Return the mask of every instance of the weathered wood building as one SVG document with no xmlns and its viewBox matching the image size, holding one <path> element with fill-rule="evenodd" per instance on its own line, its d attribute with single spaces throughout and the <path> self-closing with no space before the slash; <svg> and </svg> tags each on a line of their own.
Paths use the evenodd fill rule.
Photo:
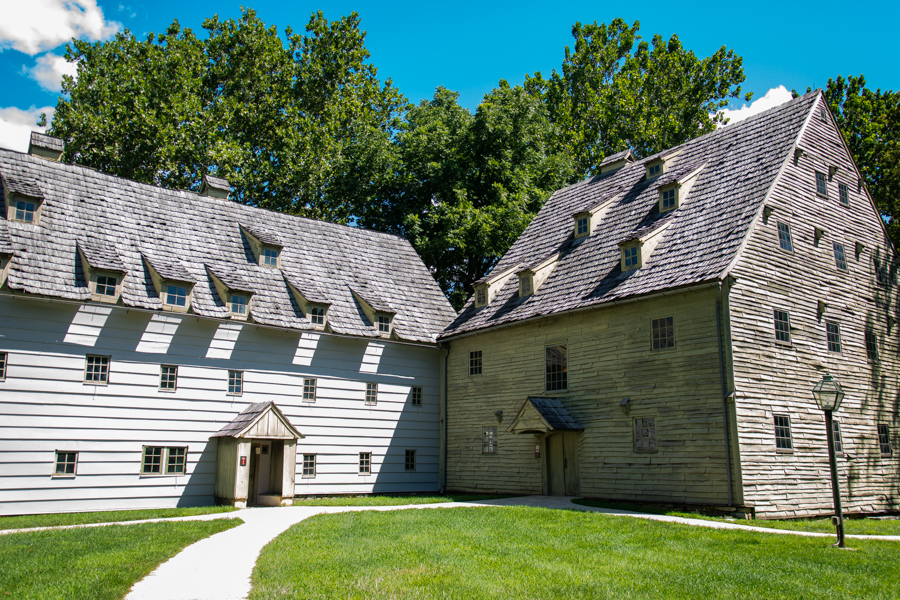
<svg viewBox="0 0 900 600">
<path fill-rule="evenodd" d="M 439 352 L 434 339 L 455 314 L 424 265 L 405 239 L 268 211 L 228 201 L 228 182 L 208 176 L 201 193 L 160 189 L 54 161 L 63 149 L 59 141 L 34 133 L 31 155 L 0 151 L 0 514 L 192 505 L 219 501 L 277 503 L 303 494 L 436 491 L 439 485 Z"/>
<path fill-rule="evenodd" d="M 827 371 L 847 390 L 836 424 L 844 505 L 851 512 L 900 510 L 898 347 L 897 259 L 891 242 L 820 92 L 815 92 L 641 161 L 626 152 L 607 158 L 598 176 L 557 191 L 491 273 L 476 284 L 474 296 L 440 338 L 447 347 L 446 484 L 449 490 L 583 495 L 587 497 L 729 507 L 763 516 L 797 516 L 829 512 L 831 497 L 824 419 L 810 392 Z"/>
</svg>

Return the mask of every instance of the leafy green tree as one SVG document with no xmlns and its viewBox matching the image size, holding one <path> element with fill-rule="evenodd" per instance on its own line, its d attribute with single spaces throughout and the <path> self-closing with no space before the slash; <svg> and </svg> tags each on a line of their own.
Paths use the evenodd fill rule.
<svg viewBox="0 0 900 600">
<path fill-rule="evenodd" d="M 889 232 L 896 245 L 900 246 L 900 92 L 867 89 L 864 76 L 860 74 L 857 78 L 851 75 L 846 78 L 829 79 L 824 93 L 844 137 L 878 209 L 886 220 Z"/>
</svg>

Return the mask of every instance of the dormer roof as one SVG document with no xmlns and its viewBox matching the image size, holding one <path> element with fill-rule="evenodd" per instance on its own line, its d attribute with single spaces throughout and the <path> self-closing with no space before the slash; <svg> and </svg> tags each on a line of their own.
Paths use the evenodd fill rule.
<svg viewBox="0 0 900 600">
<path fill-rule="evenodd" d="M 300 282 L 294 277 L 284 274 L 283 276 L 287 284 L 293 288 L 298 293 L 309 303 L 325 305 L 330 304 L 328 296 L 306 281 Z"/>
<path fill-rule="evenodd" d="M 249 295 L 253 295 L 254 291 L 252 284 L 246 280 L 237 272 L 228 267 L 205 265 L 206 269 L 208 273 L 219 281 L 226 288 L 232 292 L 241 292 Z"/>
<path fill-rule="evenodd" d="M 599 171 L 601 174 L 614 171 L 635 161 L 634 153 L 629 149 L 628 149 L 603 158 L 599 166 Z"/>
<path fill-rule="evenodd" d="M 125 266 L 115 249 L 109 246 L 101 240 L 84 238 L 77 241 L 77 247 L 91 268 L 99 270 L 123 273 L 127 271 Z"/>
<path fill-rule="evenodd" d="M 176 259 L 159 255 L 152 255 L 142 250 L 141 255 L 148 266 L 154 270 L 162 280 L 189 283 L 193 283 L 193 279 L 189 271 Z"/>
<path fill-rule="evenodd" d="M 11 175 L 3 174 L 2 179 L 7 189 L 11 193 L 37 199 L 43 199 L 44 195 L 42 190 L 36 178 L 28 174 L 21 174 Z"/>
<path fill-rule="evenodd" d="M 562 255 L 540 290 L 526 302 L 518 302 L 518 282 L 507 280 L 488 306 L 477 308 L 471 299 L 440 338 L 445 339 L 490 328 L 604 304 L 675 288 L 719 281 L 726 275 L 781 168 L 793 158 L 793 151 L 811 111 L 821 96 L 814 92 L 609 173 L 598 175 L 556 191 L 492 271 L 501 272 L 517 265 L 529 265 L 558 251 Z M 623 271 L 620 243 L 648 237 L 657 245 L 638 269 Z M 573 216 L 618 195 L 588 237 L 573 239 Z M 673 185 L 690 177 L 701 166 L 680 208 L 660 213 L 660 186 Z M 665 158 L 665 170 L 654 178 L 646 178 L 646 164 Z"/>
<path fill-rule="evenodd" d="M 353 294 L 359 299 L 369 306 L 373 311 L 392 315 L 398 312 L 391 304 L 382 298 L 383 294 L 363 284 L 356 283 L 349 286 Z"/>
<path fill-rule="evenodd" d="M 266 228 L 255 225 L 241 224 L 240 227 L 264 245 L 273 246 L 279 248 L 283 248 L 285 245 L 281 237 L 274 232 Z"/>
<path fill-rule="evenodd" d="M 8 231 L 7 225 L 5 220 L 0 219 L 0 254 L 10 255 L 14 254 L 14 249 L 12 243 L 12 239 Z"/>
</svg>

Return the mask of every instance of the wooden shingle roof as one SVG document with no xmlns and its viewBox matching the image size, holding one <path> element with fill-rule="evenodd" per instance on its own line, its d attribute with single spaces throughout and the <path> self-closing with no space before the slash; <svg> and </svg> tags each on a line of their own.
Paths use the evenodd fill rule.
<svg viewBox="0 0 900 600">
<path fill-rule="evenodd" d="M 614 172 L 590 178 L 555 192 L 524 232 L 491 272 L 500 273 L 518 264 L 531 264 L 555 252 L 561 252 L 558 263 L 539 291 L 522 299 L 518 295 L 518 281 L 511 277 L 488 306 L 476 308 L 472 297 L 451 325 L 442 333 L 442 339 L 551 314 L 560 313 L 656 292 L 719 280 L 725 276 L 781 167 L 790 157 L 803 125 L 820 92 L 813 92 L 757 115 L 648 158 L 629 164 Z M 652 255 L 640 269 L 621 272 L 619 243 L 661 226 L 666 221 L 668 226 Z M 658 202 L 660 186 L 703 166 L 683 204 L 672 212 L 660 214 Z M 573 215 L 616 197 L 589 237 L 573 239 Z M 661 156 L 670 156 L 664 175 L 646 180 L 645 163 Z"/>
</svg>

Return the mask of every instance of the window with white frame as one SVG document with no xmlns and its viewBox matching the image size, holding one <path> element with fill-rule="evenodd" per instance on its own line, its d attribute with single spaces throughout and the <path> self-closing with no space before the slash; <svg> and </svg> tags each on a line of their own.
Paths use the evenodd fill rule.
<svg viewBox="0 0 900 600">
<path fill-rule="evenodd" d="M 868 362 L 878 362 L 879 355 L 878 354 L 878 342 L 876 333 L 871 330 L 865 330 L 865 343 L 867 358 Z"/>
<path fill-rule="evenodd" d="M 186 473 L 186 458 L 187 447 L 182 447 L 144 446 L 143 451 L 141 474 L 146 475 L 182 475 Z"/>
<path fill-rule="evenodd" d="M 469 356 L 469 375 L 481 375 L 483 371 L 483 355 L 481 350 L 476 351 L 470 351 Z"/>
<path fill-rule="evenodd" d="M 228 370 L 228 394 L 237 396 L 242 395 L 243 389 L 243 378 L 244 372 L 239 370 Z"/>
<path fill-rule="evenodd" d="M 835 265 L 837 269 L 843 271 L 847 271 L 847 266 L 845 250 L 843 244 L 837 242 L 833 242 L 833 249 L 835 261 Z"/>
<path fill-rule="evenodd" d="M 159 389 L 163 391 L 176 391 L 177 375 L 177 366 L 162 365 L 161 367 L 160 374 Z"/>
<path fill-rule="evenodd" d="M 664 190 L 661 193 L 661 210 L 665 211 L 673 209 L 676 207 L 676 191 L 675 187 L 670 189 Z"/>
<path fill-rule="evenodd" d="M 790 324 L 789 312 L 775 309 L 774 312 L 774 316 L 775 336 L 777 341 L 789 344 L 791 343 Z"/>
<path fill-rule="evenodd" d="M 263 247 L 261 253 L 262 266 L 277 268 L 278 264 L 279 253 L 278 249 L 271 247 Z"/>
<path fill-rule="evenodd" d="M 415 406 L 421 406 L 422 404 L 423 388 L 418 386 L 414 386 L 411 390 L 411 404 Z"/>
<path fill-rule="evenodd" d="M 315 306 L 310 308 L 309 313 L 309 317 L 312 324 L 320 326 L 324 325 L 325 319 L 325 309 L 322 307 L 317 307 Z"/>
<path fill-rule="evenodd" d="M 377 316 L 378 322 L 378 329 L 379 333 L 390 333 L 391 322 L 391 318 L 388 316 L 382 315 Z"/>
<path fill-rule="evenodd" d="M 303 454 L 302 471 L 302 478 L 315 478 L 316 474 L 316 454 Z"/>
<path fill-rule="evenodd" d="M 366 475 L 371 473 L 371 452 L 359 452 L 359 474 Z"/>
<path fill-rule="evenodd" d="M 622 250 L 625 268 L 627 270 L 634 269 L 639 267 L 639 249 L 637 245 L 621 249 Z"/>
<path fill-rule="evenodd" d="M 249 299 L 246 295 L 236 294 L 232 294 L 230 298 L 230 310 L 232 314 L 243 316 L 247 314 Z"/>
<path fill-rule="evenodd" d="M 655 417 L 642 417 L 634 419 L 634 448 L 635 452 L 655 452 L 657 448 L 655 424 Z"/>
<path fill-rule="evenodd" d="M 416 449 L 407 449 L 405 452 L 405 471 L 416 471 Z"/>
<path fill-rule="evenodd" d="M 171 306 L 184 307 L 186 306 L 188 293 L 186 287 L 170 284 L 166 287 L 166 304 Z"/>
<path fill-rule="evenodd" d="M 842 351 L 841 342 L 840 327 L 838 323 L 826 321 L 827 347 L 830 352 L 840 353 Z"/>
<path fill-rule="evenodd" d="M 822 196 L 827 197 L 827 177 L 825 173 L 819 171 L 815 171 L 816 187 L 816 193 Z"/>
<path fill-rule="evenodd" d="M 674 334 L 674 317 L 667 317 L 652 319 L 651 325 L 652 337 L 652 349 L 655 350 L 670 348 L 674 347 L 675 343 Z"/>
<path fill-rule="evenodd" d="M 545 348 L 545 387 L 546 391 L 567 390 L 567 347 L 564 345 L 554 345 Z"/>
<path fill-rule="evenodd" d="M 110 356 L 87 355 L 84 380 L 86 383 L 99 384 L 108 384 Z"/>
<path fill-rule="evenodd" d="M 118 280 L 116 277 L 104 275 L 96 275 L 95 292 L 98 295 L 110 297 L 115 297 Z"/>
<path fill-rule="evenodd" d="M 377 405 L 378 389 L 378 383 L 371 383 L 366 384 L 365 404 L 370 405 Z"/>
<path fill-rule="evenodd" d="M 0 381 L 6 380 L 7 371 L 8 355 L 4 352 L 0 352 Z"/>
<path fill-rule="evenodd" d="M 482 436 L 482 454 L 497 454 L 497 427 L 491 426 L 493 427 L 483 427 Z"/>
<path fill-rule="evenodd" d="M 778 229 L 779 243 L 781 249 L 789 252 L 793 252 L 791 234 L 789 225 L 783 222 L 778 222 L 777 225 Z"/>
<path fill-rule="evenodd" d="M 23 200 L 15 201 L 14 208 L 13 220 L 26 223 L 34 223 L 38 204 L 32 201 Z"/>
<path fill-rule="evenodd" d="M 849 195 L 849 190 L 848 186 L 844 183 L 839 183 L 839 203 L 845 206 L 850 206 Z"/>
<path fill-rule="evenodd" d="M 837 419 L 833 419 L 832 423 L 833 437 L 834 447 L 835 453 L 839 454 L 843 453 L 842 439 L 841 437 L 840 424 Z"/>
<path fill-rule="evenodd" d="M 880 452 L 882 456 L 892 456 L 892 450 L 890 436 L 889 424 L 878 424 L 877 427 L 879 447 L 880 447 Z"/>
<path fill-rule="evenodd" d="M 774 424 L 775 434 L 776 450 L 793 450 L 790 422 L 789 416 L 785 415 L 774 415 Z"/>
<path fill-rule="evenodd" d="M 64 451 L 56 450 L 56 457 L 54 475 L 71 476 L 75 476 L 78 456 L 78 452 Z"/>
<path fill-rule="evenodd" d="M 314 378 L 304 378 L 303 383 L 303 401 L 311 402 L 315 402 L 316 396 L 317 380 Z"/>
</svg>

